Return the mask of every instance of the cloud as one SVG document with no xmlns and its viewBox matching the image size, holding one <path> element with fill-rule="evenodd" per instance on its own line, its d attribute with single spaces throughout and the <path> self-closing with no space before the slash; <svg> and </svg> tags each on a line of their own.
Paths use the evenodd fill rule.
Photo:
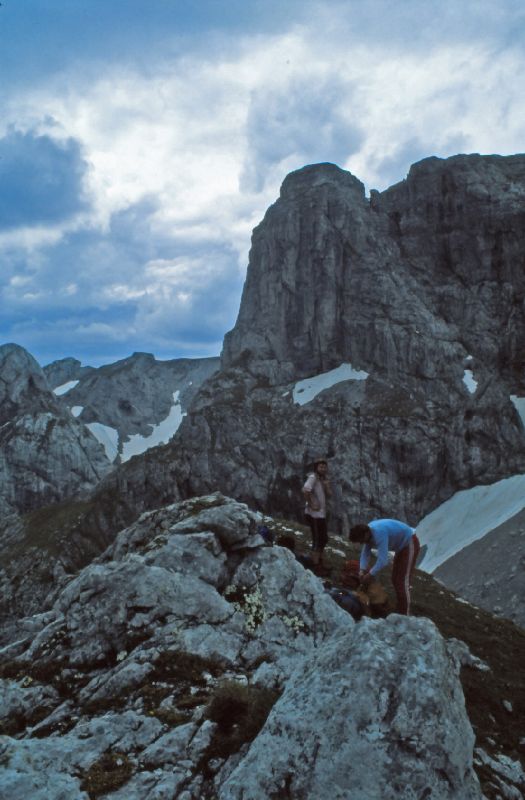
<svg viewBox="0 0 525 800">
<path fill-rule="evenodd" d="M 79 143 L 71 138 L 64 141 L 57 141 L 46 135 L 37 135 L 31 132 L 24 133 L 11 129 L 0 141 L 0 184 L 2 188 L 0 195 L 0 229 L 9 229 L 47 223 L 51 224 L 68 219 L 86 208 L 82 183 L 87 167 L 82 157 Z"/>
<path fill-rule="evenodd" d="M 363 131 L 341 113 L 341 101 L 343 97 L 350 106 L 353 102 L 353 87 L 351 82 L 344 86 L 334 74 L 327 79 L 322 73 L 313 77 L 294 76 L 279 87 L 259 87 L 252 93 L 246 126 L 247 154 L 241 178 L 241 187 L 258 193 L 270 176 L 274 185 L 276 168 L 283 174 L 282 166 L 286 163 L 289 170 L 291 160 L 295 161 L 295 167 L 326 160 L 328 153 L 331 161 L 344 164 L 349 156 L 359 149 L 364 137 Z"/>
<path fill-rule="evenodd" d="M 154 235 L 156 204 L 146 200 L 112 216 L 109 230 L 83 230 L 67 233 L 60 243 L 43 252 L 30 265 L 15 253 L 20 260 L 10 264 L 11 277 L 0 292 L 0 303 L 4 311 L 1 319 L 3 338 L 20 342 L 43 361 L 53 360 L 53 352 L 62 352 L 66 341 L 68 351 L 91 363 L 105 362 L 104 352 L 120 346 L 125 354 L 133 350 L 147 350 L 166 357 L 173 357 L 174 351 L 182 355 L 217 355 L 220 350 L 223 334 L 235 321 L 242 284 L 236 251 L 213 240 L 195 242 L 166 234 Z M 36 334 L 34 319 L 39 320 Z"/>
<path fill-rule="evenodd" d="M 162 355 L 219 353 L 223 333 L 233 324 L 238 308 L 252 230 L 279 193 L 279 185 L 290 170 L 315 161 L 331 161 L 349 169 L 370 188 L 383 189 L 404 177 L 411 163 L 429 155 L 449 156 L 462 151 L 511 153 L 523 148 L 525 116 L 518 76 L 525 70 L 525 55 L 516 30 L 523 31 L 522 4 L 509 0 L 504 11 L 490 2 L 440 3 L 438 15 L 434 4 L 409 0 L 399 5 L 381 0 L 291 4 L 257 4 L 257 12 L 249 19 L 254 4 L 236 2 L 221 18 L 212 2 L 179 4 L 179 25 L 162 25 L 157 6 L 149 14 L 133 3 L 125 26 L 116 30 L 113 49 L 108 14 L 117 7 L 120 21 L 125 5 L 94 2 L 92 14 L 102 10 L 98 25 L 90 14 L 79 61 L 66 61 L 62 72 L 52 72 L 10 91 L 4 82 L 3 118 L 0 126 L 11 172 L 5 174 L 14 192 L 25 192 L 25 203 L 3 200 L 9 226 L 0 231 L 2 335 L 43 350 L 102 359 L 105 351 L 151 350 Z M 95 40 L 97 25 L 105 43 L 91 60 L 86 42 Z M 64 31 L 72 31 L 74 15 L 57 2 L 54 16 L 66 15 Z M 170 10 L 165 22 L 178 19 Z"/>
</svg>

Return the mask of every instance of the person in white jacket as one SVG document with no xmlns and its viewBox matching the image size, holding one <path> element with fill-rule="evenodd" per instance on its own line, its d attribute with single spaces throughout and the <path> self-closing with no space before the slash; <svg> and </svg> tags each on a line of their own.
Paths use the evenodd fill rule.
<svg viewBox="0 0 525 800">
<path fill-rule="evenodd" d="M 310 527 L 312 538 L 312 557 L 314 565 L 322 565 L 323 552 L 328 539 L 326 514 L 327 510 L 327 499 L 331 494 L 330 482 L 328 476 L 328 465 L 325 460 L 321 459 L 313 463 L 313 472 L 309 474 L 303 488 L 303 494 L 306 500 L 305 517 Z"/>
</svg>

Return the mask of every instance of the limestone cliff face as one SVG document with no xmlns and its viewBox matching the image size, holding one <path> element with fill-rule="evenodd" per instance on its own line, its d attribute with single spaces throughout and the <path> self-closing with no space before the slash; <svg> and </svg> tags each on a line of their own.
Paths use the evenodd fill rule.
<svg viewBox="0 0 525 800">
<path fill-rule="evenodd" d="M 459 489 L 492 482 L 525 469 L 525 432 L 513 398 L 525 396 L 524 336 L 525 332 L 525 156 L 504 157 L 459 156 L 445 160 L 430 158 L 414 166 L 405 181 L 368 200 L 358 179 L 331 164 L 306 167 L 286 177 L 279 198 L 254 232 L 247 277 L 237 323 L 224 340 L 221 369 L 200 389 L 172 444 L 126 465 L 114 478 L 114 488 L 134 512 L 179 498 L 219 489 L 265 511 L 291 517 L 302 515 L 301 488 L 307 463 L 317 455 L 328 456 L 334 484 L 330 524 L 337 530 L 366 517 L 393 516 L 415 523 Z M 298 399 L 296 382 L 336 368 L 348 362 L 367 379 L 343 379 L 305 403 Z"/>
<path fill-rule="evenodd" d="M 185 477 L 193 491 L 216 485 L 273 512 L 290 514 L 300 510 L 300 484 L 306 461 L 317 454 L 329 455 L 337 490 L 332 506 L 334 524 L 368 516 L 398 516 L 414 523 L 458 489 L 489 482 L 525 469 L 525 436 L 522 422 L 510 396 L 525 396 L 525 157 L 471 156 L 431 158 L 413 166 L 406 180 L 368 200 L 359 180 L 329 163 L 307 167 L 285 178 L 279 199 L 254 231 L 247 277 L 237 324 L 225 338 L 222 360 L 223 369 L 203 391 L 180 432 L 182 447 L 189 455 Z M 291 393 L 296 380 L 331 370 L 345 362 L 368 374 L 366 381 L 346 380 L 299 407 Z"/>
<path fill-rule="evenodd" d="M 287 176 L 279 198 L 254 232 L 246 283 L 236 327 L 224 338 L 223 367 L 241 364 L 257 375 L 267 375 L 272 382 L 291 380 L 321 372 L 346 361 L 379 375 L 400 379 L 446 381 L 445 394 L 462 393 L 463 358 L 473 355 L 478 376 L 488 381 L 502 375 L 516 388 L 524 389 L 525 279 L 525 157 L 459 156 L 445 160 L 429 158 L 412 167 L 406 180 L 368 200 L 359 181 L 333 165 L 314 165 Z M 438 383 L 431 389 L 444 390 Z"/>
</svg>

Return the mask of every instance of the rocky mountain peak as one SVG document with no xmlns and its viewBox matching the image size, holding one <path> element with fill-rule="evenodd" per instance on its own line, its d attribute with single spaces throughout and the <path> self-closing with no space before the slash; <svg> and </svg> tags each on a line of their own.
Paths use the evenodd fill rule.
<svg viewBox="0 0 525 800">
<path fill-rule="evenodd" d="M 51 393 L 43 370 L 33 357 L 22 347 L 13 343 L 0 346 L 0 426 L 19 414 L 29 410 L 49 411 L 56 408 L 56 404 Z"/>
<path fill-rule="evenodd" d="M 77 359 L 72 357 L 67 357 L 53 362 L 45 366 L 43 370 L 46 376 L 49 386 L 54 389 L 68 382 L 80 379 L 80 377 L 93 370 L 95 368 L 88 366 L 82 366 L 81 362 Z"/>
<path fill-rule="evenodd" d="M 524 240 L 525 156 L 494 156 L 462 155 L 447 159 L 428 158 L 413 166 L 406 180 L 365 201 L 363 185 L 349 173 L 331 164 L 312 165 L 291 174 L 284 182 L 281 195 L 254 232 L 246 282 L 236 326 L 226 337 L 222 356 L 225 368 L 239 365 L 276 383 L 317 374 L 347 361 L 378 376 L 445 379 L 449 385 L 461 381 L 463 359 L 468 355 L 478 356 L 486 372 L 504 373 L 507 380 L 523 365 L 520 343 L 525 335 L 523 250 Z"/>
<path fill-rule="evenodd" d="M 286 200 L 296 199 L 304 193 L 319 189 L 319 187 L 329 185 L 353 194 L 359 202 L 365 199 L 365 185 L 349 172 L 332 163 L 326 162 L 306 166 L 290 173 L 283 181 L 280 192 L 281 199 Z"/>
</svg>

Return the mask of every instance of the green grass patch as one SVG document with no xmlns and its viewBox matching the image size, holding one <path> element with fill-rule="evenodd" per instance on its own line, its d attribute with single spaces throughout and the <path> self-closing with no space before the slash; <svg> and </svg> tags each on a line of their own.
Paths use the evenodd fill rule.
<svg viewBox="0 0 525 800">
<path fill-rule="evenodd" d="M 72 501 L 44 507 L 28 513 L 23 516 L 24 530 L 23 538 L 17 543 L 21 553 L 30 548 L 45 550 L 54 556 L 59 556 L 61 552 L 61 543 L 65 530 L 69 531 L 77 525 L 91 508 L 91 503 L 79 501 Z M 10 548 L 17 547 L 14 542 Z M 16 553 L 12 552 L 12 557 L 16 557 Z"/>
</svg>

